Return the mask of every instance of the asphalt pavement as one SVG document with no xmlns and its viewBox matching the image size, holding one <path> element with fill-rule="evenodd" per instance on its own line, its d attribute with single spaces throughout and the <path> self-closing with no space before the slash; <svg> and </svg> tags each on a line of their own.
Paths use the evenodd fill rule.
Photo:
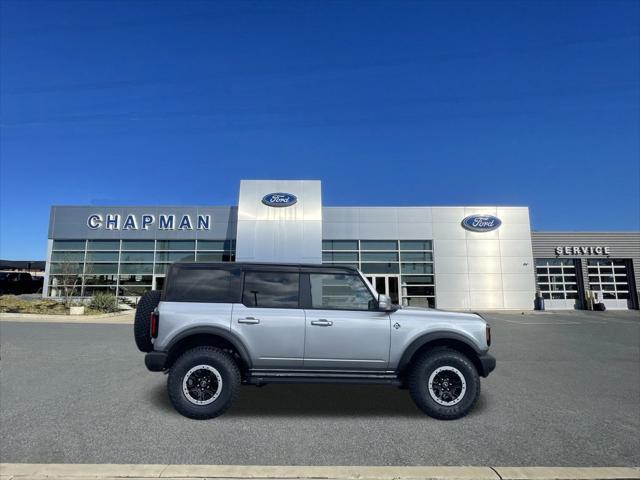
<svg viewBox="0 0 640 480">
<path fill-rule="evenodd" d="M 166 375 L 146 371 L 142 353 L 135 349 L 131 325 L 24 323 L 0 322 L 0 458 L 2 462 L 63 463 L 163 463 L 275 465 L 439 465 L 640 466 L 640 316 L 639 312 L 606 312 L 486 314 L 493 326 L 493 354 L 499 359 L 496 371 L 482 382 L 482 393 L 476 409 L 464 419 L 448 422 L 431 419 L 418 411 L 406 391 L 386 386 L 300 385 L 270 385 L 263 388 L 243 387 L 238 401 L 224 416 L 208 421 L 193 421 L 176 414 L 166 395 Z"/>
</svg>

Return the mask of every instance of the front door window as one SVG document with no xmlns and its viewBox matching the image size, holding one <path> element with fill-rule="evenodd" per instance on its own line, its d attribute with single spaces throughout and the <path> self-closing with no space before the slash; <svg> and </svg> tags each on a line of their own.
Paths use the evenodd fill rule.
<svg viewBox="0 0 640 480">
<path fill-rule="evenodd" d="M 312 308 L 317 309 L 369 310 L 373 310 L 377 308 L 377 304 L 371 293 L 362 280 L 358 275 L 340 274 L 310 274 L 311 300 Z"/>
</svg>

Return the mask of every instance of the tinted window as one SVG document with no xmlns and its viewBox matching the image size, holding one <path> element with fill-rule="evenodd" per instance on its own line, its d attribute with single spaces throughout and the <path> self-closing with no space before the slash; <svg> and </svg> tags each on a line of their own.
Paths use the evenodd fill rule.
<svg viewBox="0 0 640 480">
<path fill-rule="evenodd" d="M 79 261 L 83 261 L 85 256 L 85 252 L 66 252 L 52 252 L 51 261 L 56 262 L 64 262 Z"/>
<path fill-rule="evenodd" d="M 122 240 L 122 250 L 154 250 L 154 245 L 156 243 L 152 240 L 148 241 L 140 240 Z"/>
<path fill-rule="evenodd" d="M 156 252 L 156 261 L 159 262 L 187 261 L 194 261 L 195 257 L 195 252 Z"/>
<path fill-rule="evenodd" d="M 419 240 L 417 241 L 400 241 L 400 248 L 403 250 L 432 250 L 432 242 L 428 240 Z"/>
<path fill-rule="evenodd" d="M 324 240 L 322 243 L 323 250 L 358 250 L 358 240 Z"/>
<path fill-rule="evenodd" d="M 110 241 L 106 240 L 88 240 L 87 250 L 118 250 L 120 247 L 120 240 L 114 240 Z"/>
<path fill-rule="evenodd" d="M 154 256 L 153 252 L 124 252 L 124 250 L 121 254 L 121 262 L 153 262 Z"/>
<path fill-rule="evenodd" d="M 90 261 L 101 262 L 105 261 L 110 262 L 117 262 L 119 257 L 119 252 L 87 252 L 87 261 L 92 262 Z"/>
<path fill-rule="evenodd" d="M 353 261 L 358 262 L 358 252 L 323 252 L 322 255 L 323 262 L 348 261 Z"/>
<path fill-rule="evenodd" d="M 180 268 L 173 270 L 167 286 L 165 301 L 190 302 L 223 303 L 234 303 L 236 296 L 233 290 L 237 291 L 233 281 L 237 274 L 233 271 L 227 270 L 218 270 L 199 268 Z"/>
<path fill-rule="evenodd" d="M 195 241 L 185 240 L 157 240 L 157 250 L 195 250 Z"/>
<path fill-rule="evenodd" d="M 361 243 L 361 250 L 397 250 L 397 242 L 389 240 L 388 241 L 382 240 L 362 240 Z"/>
<path fill-rule="evenodd" d="M 234 248 L 234 241 L 230 240 L 218 240 L 214 241 L 206 240 L 198 240 L 197 245 L 198 250 L 230 250 Z"/>
<path fill-rule="evenodd" d="M 280 308 L 298 308 L 299 294 L 299 273 L 255 272 L 245 272 L 244 279 L 243 300 L 243 304 L 249 307 Z"/>
<path fill-rule="evenodd" d="M 373 296 L 360 277 L 356 275 L 340 274 L 310 274 L 311 302 L 313 308 L 326 309 L 367 310 L 375 309 L 376 305 Z"/>
</svg>

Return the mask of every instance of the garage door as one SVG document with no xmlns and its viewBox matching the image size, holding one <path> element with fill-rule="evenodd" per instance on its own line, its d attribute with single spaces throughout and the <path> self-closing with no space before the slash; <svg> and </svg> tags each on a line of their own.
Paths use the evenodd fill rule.
<svg viewBox="0 0 640 480">
<path fill-rule="evenodd" d="M 575 259 L 559 259 L 536 259 L 536 278 L 538 287 L 545 301 L 545 305 L 546 309 L 570 309 L 579 308 L 578 280 L 576 274 L 576 267 L 577 263 Z"/>
<path fill-rule="evenodd" d="M 588 262 L 588 270 L 589 288 L 598 294 L 598 299 L 602 301 L 608 309 L 626 309 L 630 308 L 630 300 L 629 273 L 626 260 L 608 259 L 590 259 Z"/>
</svg>

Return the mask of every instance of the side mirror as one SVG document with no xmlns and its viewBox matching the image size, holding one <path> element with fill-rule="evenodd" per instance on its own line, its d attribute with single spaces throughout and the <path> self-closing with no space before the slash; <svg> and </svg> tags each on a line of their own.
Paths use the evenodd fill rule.
<svg viewBox="0 0 640 480">
<path fill-rule="evenodd" d="M 380 311 L 386 311 L 384 312 L 394 311 L 396 310 L 395 306 L 394 306 L 390 297 L 386 295 L 382 294 L 380 294 L 378 298 L 378 306 Z"/>
</svg>

